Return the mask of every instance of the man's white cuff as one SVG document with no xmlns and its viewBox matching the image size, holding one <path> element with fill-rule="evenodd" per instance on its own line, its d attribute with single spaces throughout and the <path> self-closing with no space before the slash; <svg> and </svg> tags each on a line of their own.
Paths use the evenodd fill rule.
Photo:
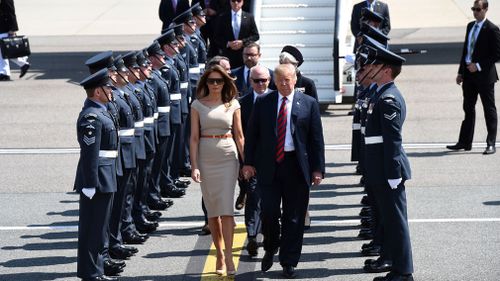
<svg viewBox="0 0 500 281">
<path fill-rule="evenodd" d="M 90 199 L 92 199 L 96 192 L 96 188 L 82 188 L 82 193 Z"/>
<path fill-rule="evenodd" d="M 397 189 L 398 185 L 401 183 L 402 179 L 403 178 L 400 178 L 396 179 L 388 179 L 388 182 L 391 188 L 393 189 Z"/>
<path fill-rule="evenodd" d="M 476 63 L 476 66 L 479 72 L 481 72 L 482 69 L 481 68 L 479 64 L 480 63 Z"/>
</svg>

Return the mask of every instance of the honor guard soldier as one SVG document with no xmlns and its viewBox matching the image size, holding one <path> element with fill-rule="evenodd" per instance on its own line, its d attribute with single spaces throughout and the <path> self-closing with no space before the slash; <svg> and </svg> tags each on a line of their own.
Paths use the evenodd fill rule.
<svg viewBox="0 0 500 281">
<path fill-rule="evenodd" d="M 161 50 L 165 53 L 166 63 L 170 68 L 169 72 L 171 109 L 171 134 L 168 146 L 171 150 L 168 154 L 167 163 L 164 163 L 162 175 L 160 183 L 163 195 L 175 198 L 183 196 L 185 193 L 186 184 L 179 181 L 180 151 L 181 147 L 182 127 L 185 122 L 188 111 L 187 102 L 187 97 L 189 82 L 187 68 L 183 60 L 178 56 L 179 52 L 179 39 L 175 34 L 174 29 L 170 29 L 165 33 L 156 39 L 161 47 Z"/>
<path fill-rule="evenodd" d="M 85 281 L 89 280 L 117 280 L 117 278 L 105 276 L 104 271 L 103 249 L 109 234 L 108 229 L 114 193 L 117 189 L 116 172 L 116 161 L 118 154 L 118 138 L 117 129 L 113 118 L 107 110 L 106 105 L 112 98 L 107 69 L 102 69 L 83 80 L 80 84 L 86 90 L 87 98 L 77 120 L 77 137 L 80 147 L 80 158 L 78 164 L 74 188 L 80 195 L 77 271 L 77 276 Z"/>
<path fill-rule="evenodd" d="M 411 178 L 410 165 L 402 145 L 402 129 L 406 114 L 405 100 L 393 81 L 401 71 L 402 63 L 406 60 L 375 42 L 371 44 L 377 48 L 374 62 L 375 68 L 372 78 L 377 84 L 377 90 L 369 105 L 367 112 L 365 137 L 366 175 L 366 183 L 373 187 L 376 199 L 381 209 L 384 238 L 382 247 L 389 252 L 392 259 L 392 265 L 390 273 L 384 277 L 377 277 L 373 281 L 395 281 L 412 280 L 413 267 L 411 246 L 407 216 L 407 206 L 405 190 L 405 181 Z"/>
<path fill-rule="evenodd" d="M 135 156 L 133 146 L 127 146 L 122 143 L 127 140 L 126 134 L 133 134 L 133 120 L 131 116 L 131 109 L 119 93 L 114 86 L 111 86 L 113 101 L 108 104 L 108 109 L 113 109 L 114 115 L 120 144 L 117 162 L 117 191 L 114 195 L 110 221 L 109 228 L 109 242 L 108 253 L 105 254 L 105 271 L 106 275 L 114 275 L 122 271 L 113 266 L 113 259 L 126 259 L 138 252 L 137 248 L 124 245 L 120 230 L 121 228 L 121 218 L 123 206 L 123 202 L 125 199 L 124 192 L 127 188 L 127 182 L 123 181 L 123 177 L 128 177 L 135 165 Z M 116 84 L 117 78 L 116 68 L 113 64 L 113 55 L 112 51 L 107 51 L 98 54 L 88 59 L 85 63 L 92 74 L 103 68 L 108 69 L 108 74 L 111 83 Z M 132 128 L 132 132 L 126 132 Z M 128 160 L 133 159 L 133 161 Z"/>
<path fill-rule="evenodd" d="M 145 160 L 138 160 L 139 167 L 137 180 L 137 184 L 134 196 L 134 201 L 132 211 L 132 217 L 137 229 L 141 232 L 148 233 L 154 231 L 159 224 L 155 221 L 150 221 L 144 216 L 149 210 L 146 205 L 146 195 L 148 191 L 148 179 L 150 172 L 147 167 L 152 165 L 156 148 L 154 121 L 154 113 L 156 104 L 154 96 L 151 96 L 144 87 L 145 86 L 140 79 L 140 67 L 137 63 L 136 50 L 123 55 L 123 60 L 125 65 L 129 71 L 129 81 L 135 88 L 136 97 L 139 99 L 144 117 L 144 134 L 145 152 L 146 156 Z"/>
<path fill-rule="evenodd" d="M 195 37 L 198 41 L 198 60 L 200 71 L 200 75 L 202 75 L 205 69 L 206 64 L 207 60 L 207 55 L 208 51 L 206 42 L 203 38 L 200 31 L 201 27 L 205 26 L 207 22 L 206 20 L 206 16 L 202 8 L 199 3 L 197 3 L 191 7 L 191 10 L 196 23 L 196 27 L 195 32 L 192 37 Z"/>
</svg>

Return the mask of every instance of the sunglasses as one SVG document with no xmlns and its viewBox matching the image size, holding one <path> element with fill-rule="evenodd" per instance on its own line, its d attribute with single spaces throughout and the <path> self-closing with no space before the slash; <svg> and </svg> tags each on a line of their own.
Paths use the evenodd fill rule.
<svg viewBox="0 0 500 281">
<path fill-rule="evenodd" d="M 479 12 L 483 9 L 481 8 L 479 8 L 471 7 L 471 10 L 474 12 Z"/>
<path fill-rule="evenodd" d="M 216 85 L 224 84 L 224 79 L 222 78 L 207 78 L 207 84 L 213 85 L 218 84 Z"/>
<path fill-rule="evenodd" d="M 259 79 L 251 78 L 254 83 L 259 84 L 261 83 L 265 83 L 269 80 L 267 79 Z"/>
<path fill-rule="evenodd" d="M 239 3 L 243 1 L 241 0 L 231 0 L 231 2 L 235 3 Z"/>
</svg>

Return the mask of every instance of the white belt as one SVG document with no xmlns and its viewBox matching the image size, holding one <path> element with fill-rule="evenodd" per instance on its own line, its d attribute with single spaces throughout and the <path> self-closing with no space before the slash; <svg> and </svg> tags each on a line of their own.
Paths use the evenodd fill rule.
<svg viewBox="0 0 500 281">
<path fill-rule="evenodd" d="M 144 124 L 154 124 L 154 117 L 147 117 L 145 118 L 144 119 Z"/>
<path fill-rule="evenodd" d="M 199 67 L 200 72 L 205 69 L 205 65 L 206 67 L 205 63 L 201 63 L 200 62 Z"/>
<path fill-rule="evenodd" d="M 170 106 L 164 106 L 162 107 L 158 107 L 158 112 L 161 113 L 169 113 L 170 111 Z"/>
<path fill-rule="evenodd" d="M 99 157 L 108 158 L 117 158 L 118 154 L 118 151 L 116 150 L 100 150 L 99 153 Z"/>
<path fill-rule="evenodd" d="M 140 122 L 135 122 L 134 124 L 135 128 L 143 128 L 144 126 L 144 121 L 138 121 Z"/>
<path fill-rule="evenodd" d="M 123 129 L 125 130 L 120 130 L 118 133 L 119 136 L 134 136 L 135 130 L 133 129 Z"/>
<path fill-rule="evenodd" d="M 153 117 L 154 117 L 155 120 L 158 119 L 159 115 L 159 112 L 155 112 Z M 159 111 L 159 108 L 158 109 Z"/>
<path fill-rule="evenodd" d="M 188 88 L 188 84 L 190 83 L 187 82 L 184 82 L 180 83 L 180 89 L 187 89 Z"/>
<path fill-rule="evenodd" d="M 191 97 L 188 97 L 188 102 L 191 103 L 192 99 Z"/>
<path fill-rule="evenodd" d="M 192 74 L 199 74 L 200 72 L 200 68 L 198 67 L 191 67 L 193 68 L 189 68 L 189 73 Z"/>
<path fill-rule="evenodd" d="M 365 127 L 361 127 L 361 134 L 363 134 L 364 136 L 366 128 Z"/>
<path fill-rule="evenodd" d="M 175 101 L 176 100 L 181 100 L 182 97 L 180 93 L 175 93 L 177 94 L 170 94 L 170 99 Z"/>
<path fill-rule="evenodd" d="M 369 137 L 365 137 L 365 144 L 376 144 L 383 143 L 383 136 L 373 136 Z"/>
<path fill-rule="evenodd" d="M 352 129 L 355 130 L 360 130 L 361 128 L 361 124 L 359 123 L 353 123 L 352 125 Z"/>
</svg>

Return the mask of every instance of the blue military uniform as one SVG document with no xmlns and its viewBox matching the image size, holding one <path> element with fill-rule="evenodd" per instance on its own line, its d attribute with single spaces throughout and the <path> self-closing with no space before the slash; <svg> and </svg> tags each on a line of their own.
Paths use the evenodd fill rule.
<svg viewBox="0 0 500 281">
<path fill-rule="evenodd" d="M 104 275 L 104 268 L 103 251 L 105 247 L 105 242 L 108 238 L 108 228 L 113 198 L 113 193 L 117 191 L 116 168 L 116 159 L 118 155 L 118 138 L 117 129 L 113 117 L 109 114 L 105 105 L 87 98 L 77 121 L 77 137 L 80 147 L 80 157 L 77 169 L 74 187 L 80 195 L 77 272 L 77 276 L 81 278 L 94 278 Z M 86 89 L 108 86 L 108 76 L 107 69 L 103 69 L 86 78 L 80 84 Z M 96 194 L 86 193 L 93 189 Z"/>
</svg>

